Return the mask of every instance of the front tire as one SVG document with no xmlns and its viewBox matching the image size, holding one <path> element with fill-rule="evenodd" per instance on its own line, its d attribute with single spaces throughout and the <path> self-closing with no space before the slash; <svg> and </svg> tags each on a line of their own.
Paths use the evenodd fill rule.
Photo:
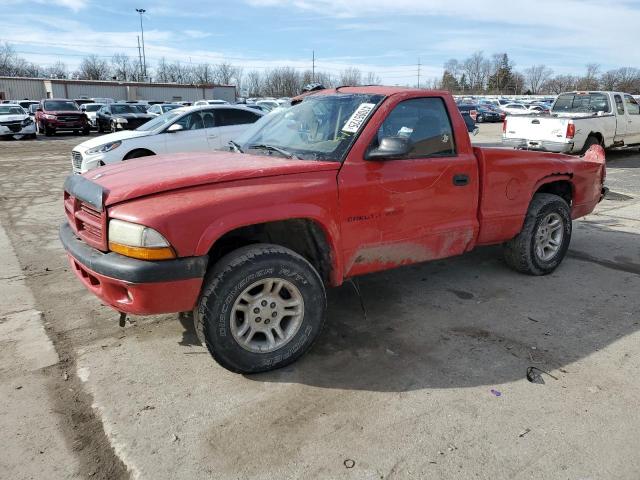
<svg viewBox="0 0 640 480">
<path fill-rule="evenodd" d="M 194 315 L 196 332 L 216 361 L 230 371 L 247 374 L 268 371 L 288 365 L 308 351 L 322 330 L 326 309 L 326 296 L 323 283 L 318 273 L 306 259 L 289 249 L 272 244 L 257 244 L 238 249 L 222 258 L 207 275 Z"/>
<path fill-rule="evenodd" d="M 537 276 L 551 273 L 559 266 L 567 252 L 570 242 L 572 230 L 572 225 L 570 209 L 565 200 L 556 195 L 543 193 L 539 193 L 534 196 L 527 213 L 522 231 L 514 238 L 504 244 L 504 259 L 509 266 L 519 272 Z"/>
</svg>

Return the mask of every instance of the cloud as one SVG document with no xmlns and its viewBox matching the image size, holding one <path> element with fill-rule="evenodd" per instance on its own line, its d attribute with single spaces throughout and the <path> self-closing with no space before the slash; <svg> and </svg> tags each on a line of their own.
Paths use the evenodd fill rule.
<svg viewBox="0 0 640 480">
<path fill-rule="evenodd" d="M 51 4 L 67 8 L 75 12 L 79 11 L 86 7 L 88 3 L 88 0 L 34 0 L 40 4 L 51 5 Z"/>
<path fill-rule="evenodd" d="M 183 32 L 187 37 L 195 39 L 200 39 L 212 36 L 212 33 L 202 31 L 198 30 L 194 30 L 188 29 L 190 30 L 184 30 Z"/>
</svg>

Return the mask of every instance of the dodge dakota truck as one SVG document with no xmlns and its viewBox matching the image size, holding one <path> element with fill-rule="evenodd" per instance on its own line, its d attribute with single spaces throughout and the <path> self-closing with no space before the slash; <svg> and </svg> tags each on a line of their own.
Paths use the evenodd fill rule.
<svg viewBox="0 0 640 480">
<path fill-rule="evenodd" d="M 260 119 L 231 143 L 230 151 L 163 155 L 102 167 L 82 175 L 69 175 L 63 188 L 66 219 L 59 232 L 74 273 L 91 292 L 120 313 L 141 315 L 192 311 L 198 335 L 216 361 L 231 371 L 245 373 L 265 371 L 291 363 L 309 349 L 323 327 L 326 305 L 325 288 L 338 286 L 351 277 L 410 264 L 459 255 L 483 245 L 503 244 L 505 262 L 517 271 L 537 276 L 552 273 L 564 258 L 572 233 L 572 220 L 590 213 L 605 194 L 605 161 L 603 148 L 595 144 L 583 157 L 505 149 L 473 148 L 464 122 L 450 93 L 415 89 L 368 86 L 321 90 L 293 100 L 293 106 Z"/>
<path fill-rule="evenodd" d="M 592 145 L 597 144 L 605 148 L 640 145 L 640 107 L 631 95 L 619 92 L 588 91 L 584 92 L 569 92 L 558 95 L 549 115 L 530 115 L 510 116 L 503 122 L 503 144 L 515 148 L 577 154 L 584 154 Z"/>
</svg>

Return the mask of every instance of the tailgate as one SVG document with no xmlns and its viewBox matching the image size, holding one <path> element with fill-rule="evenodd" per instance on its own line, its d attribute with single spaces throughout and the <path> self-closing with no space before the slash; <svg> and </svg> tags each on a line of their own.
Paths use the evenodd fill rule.
<svg viewBox="0 0 640 480">
<path fill-rule="evenodd" d="M 503 135 L 505 139 L 524 139 L 532 141 L 540 141 L 561 142 L 566 141 L 567 126 L 569 122 L 568 118 L 545 117 L 539 116 L 509 116 L 506 120 L 506 124 Z"/>
</svg>

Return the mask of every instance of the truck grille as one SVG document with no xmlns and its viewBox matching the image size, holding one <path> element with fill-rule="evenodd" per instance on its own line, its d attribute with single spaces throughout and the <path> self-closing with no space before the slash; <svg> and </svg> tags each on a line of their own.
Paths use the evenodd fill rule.
<svg viewBox="0 0 640 480">
<path fill-rule="evenodd" d="M 72 196 L 65 191 L 64 194 L 64 204 L 66 216 L 71 227 L 77 236 L 91 246 L 102 251 L 107 251 L 106 226 L 106 215 L 84 202 Z"/>
<path fill-rule="evenodd" d="M 17 132 L 21 131 L 23 127 L 22 122 L 23 121 L 7 121 L 3 122 L 0 122 L 0 125 L 10 128 L 8 129 L 13 132 Z"/>
<path fill-rule="evenodd" d="M 63 122 L 75 123 L 79 123 L 81 121 L 81 117 L 78 115 L 57 115 L 56 117 L 58 121 Z"/>
<path fill-rule="evenodd" d="M 72 151 L 71 156 L 72 162 L 72 166 L 74 173 L 80 173 L 82 165 L 82 155 L 81 153 L 76 151 Z"/>
</svg>

